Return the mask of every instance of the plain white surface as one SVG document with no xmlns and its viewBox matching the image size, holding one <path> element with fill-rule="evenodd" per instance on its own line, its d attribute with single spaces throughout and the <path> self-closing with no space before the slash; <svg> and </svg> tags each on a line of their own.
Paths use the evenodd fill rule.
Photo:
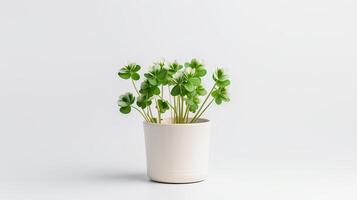
<svg viewBox="0 0 357 200">
<path fill-rule="evenodd" d="M 357 59 L 357 34 L 356 17 L 357 2 L 350 0 L 279 0 L 197 1 L 187 0 L 163 1 L 71 0 L 56 1 L 34 0 L 0 0 L 0 199 L 197 199 L 357 199 Z M 148 182 L 145 176 L 145 162 L 143 130 L 138 115 L 123 116 L 118 113 L 116 103 L 118 96 L 131 88 L 129 83 L 118 80 L 116 74 L 120 66 L 134 60 L 145 67 L 162 57 L 182 61 L 195 57 L 204 60 L 211 73 L 217 65 L 227 68 L 232 77 L 231 102 L 220 107 L 213 107 L 206 116 L 213 121 L 213 133 L 211 149 L 210 176 L 207 182 L 191 185 L 165 185 Z"/>
</svg>

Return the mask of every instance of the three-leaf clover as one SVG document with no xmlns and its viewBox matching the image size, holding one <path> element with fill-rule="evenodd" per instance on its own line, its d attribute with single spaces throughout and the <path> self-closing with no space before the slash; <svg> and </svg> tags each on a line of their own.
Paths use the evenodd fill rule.
<svg viewBox="0 0 357 200">
<path fill-rule="evenodd" d="M 174 62 L 169 65 L 168 72 L 171 76 L 172 75 L 174 74 L 183 68 L 183 66 L 179 64 L 179 63 L 175 61 L 176 62 Z"/>
<path fill-rule="evenodd" d="M 168 102 L 165 100 L 159 99 L 158 101 L 158 105 L 157 105 L 160 112 L 160 113 L 164 113 L 170 108 Z"/>
<path fill-rule="evenodd" d="M 195 113 L 199 106 L 198 105 L 200 102 L 200 100 L 197 95 L 187 95 L 187 97 L 186 102 L 189 107 L 189 111 Z"/>
<path fill-rule="evenodd" d="M 207 94 L 207 92 L 205 88 L 201 85 L 198 85 L 195 90 L 195 91 L 199 96 L 203 96 Z"/>
<path fill-rule="evenodd" d="M 137 99 L 137 105 L 143 109 L 144 109 L 152 104 L 152 102 L 150 98 L 148 97 L 146 96 L 148 95 L 140 95 Z"/>
<path fill-rule="evenodd" d="M 157 65 L 152 68 L 152 69 L 149 73 L 145 73 L 144 76 L 146 77 L 150 84 L 156 86 L 161 84 L 164 85 L 168 84 L 169 78 L 168 70 L 165 67 L 164 69 L 164 65 Z"/>
<path fill-rule="evenodd" d="M 213 79 L 218 87 L 223 88 L 221 87 L 225 87 L 229 85 L 230 85 L 230 80 L 228 80 L 228 76 L 227 76 L 222 68 L 218 68 L 214 73 L 213 75 Z"/>
<path fill-rule="evenodd" d="M 215 101 L 217 105 L 219 105 L 223 102 L 222 101 L 228 102 L 230 100 L 229 97 L 227 90 L 225 87 L 221 87 L 223 88 L 218 88 L 213 91 L 212 94 L 211 94 Z"/>
<path fill-rule="evenodd" d="M 131 105 L 134 103 L 135 99 L 135 98 L 132 93 L 126 92 L 128 93 L 124 93 L 126 94 L 120 96 L 118 101 L 118 105 L 120 108 L 120 112 L 124 114 L 126 114 L 130 113 L 131 109 Z"/>
<path fill-rule="evenodd" d="M 184 76 L 182 76 L 184 75 L 180 76 L 173 80 L 175 86 L 172 88 L 171 93 L 172 96 L 180 96 L 178 95 L 182 96 L 186 95 L 188 92 L 187 88 L 186 90 L 187 85 L 185 82 Z M 185 85 L 185 83 L 186 84 L 186 88 Z M 191 89 L 190 87 L 189 89 Z"/>
<path fill-rule="evenodd" d="M 207 71 L 204 67 L 203 64 L 196 59 L 193 59 L 189 62 L 185 63 L 185 67 L 189 67 L 193 69 L 194 69 L 195 76 L 198 77 L 202 77 L 206 75 Z"/>
<path fill-rule="evenodd" d="M 193 76 L 195 75 L 191 73 L 185 73 L 184 76 L 185 81 L 184 81 L 183 85 L 188 92 L 191 92 L 195 90 L 195 87 L 200 85 L 201 83 L 201 79 L 197 77 Z"/>
<path fill-rule="evenodd" d="M 125 79 L 129 79 L 130 78 L 134 80 L 138 80 L 140 79 L 140 75 L 137 73 L 141 68 L 140 66 L 134 63 L 130 64 L 121 68 L 118 74 L 121 78 Z"/>
<path fill-rule="evenodd" d="M 144 95 L 148 97 L 152 97 L 154 95 L 159 95 L 160 93 L 160 88 L 159 90 L 158 86 L 150 84 L 149 80 L 144 80 L 146 81 L 142 82 L 139 92 L 139 93 Z"/>
</svg>

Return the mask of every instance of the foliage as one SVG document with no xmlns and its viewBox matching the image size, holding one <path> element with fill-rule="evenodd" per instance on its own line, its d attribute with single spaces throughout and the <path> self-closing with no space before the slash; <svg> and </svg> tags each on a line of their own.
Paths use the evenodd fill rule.
<svg viewBox="0 0 357 200">
<path fill-rule="evenodd" d="M 217 88 L 212 92 L 212 96 L 214 99 L 216 104 L 219 105 L 224 101 L 227 102 L 230 100 L 229 97 L 226 87 L 229 85 L 230 85 L 230 80 L 228 80 L 228 76 L 225 74 L 223 69 L 219 68 L 218 68 L 213 75 L 213 79 L 218 88 Z"/>
<path fill-rule="evenodd" d="M 137 94 L 137 98 L 131 93 L 126 93 L 120 96 L 118 103 L 120 112 L 126 114 L 130 113 L 132 107 L 137 110 L 147 122 L 158 123 L 162 123 L 163 115 L 170 110 L 170 118 L 172 123 L 195 123 L 214 101 L 218 105 L 230 101 L 227 88 L 230 84 L 230 80 L 222 68 L 218 68 L 212 75 L 214 84 L 208 93 L 202 83 L 202 78 L 208 73 L 203 63 L 196 59 L 193 59 L 183 65 L 180 64 L 176 61 L 169 63 L 163 61 L 155 63 L 153 65 L 147 73 L 144 73 L 144 78 L 138 90 L 134 81 L 140 80 L 139 70 L 140 72 L 141 66 L 134 63 L 129 64 L 121 68 L 118 74 L 121 79 L 130 79 Z M 156 116 L 152 109 L 153 105 L 156 110 Z M 203 103 L 200 98 L 203 96 L 205 96 Z M 138 107 L 134 106 L 135 100 Z M 165 99 L 165 93 L 169 100 Z M 195 114 L 190 117 L 190 113 Z"/>
<path fill-rule="evenodd" d="M 158 108 L 160 112 L 160 113 L 164 113 L 169 109 L 169 105 L 167 101 L 165 100 L 159 99 L 158 102 Z"/>
<path fill-rule="evenodd" d="M 134 103 L 135 99 L 135 98 L 132 93 L 126 92 L 128 93 L 124 93 L 126 94 L 120 96 L 118 101 L 118 105 L 120 108 L 120 112 L 124 113 L 122 114 L 126 114 L 130 113 L 131 109 L 131 105 Z"/>
<path fill-rule="evenodd" d="M 134 80 L 139 80 L 140 78 L 140 74 L 139 76 L 138 72 L 141 68 L 140 66 L 134 63 L 130 64 L 126 66 L 122 67 L 118 74 L 121 78 L 125 79 L 129 79 L 130 78 Z"/>
<path fill-rule="evenodd" d="M 151 105 L 152 103 L 152 102 L 148 96 L 146 95 L 140 95 L 137 99 L 137 105 L 143 109 L 147 108 L 146 107 Z"/>
</svg>

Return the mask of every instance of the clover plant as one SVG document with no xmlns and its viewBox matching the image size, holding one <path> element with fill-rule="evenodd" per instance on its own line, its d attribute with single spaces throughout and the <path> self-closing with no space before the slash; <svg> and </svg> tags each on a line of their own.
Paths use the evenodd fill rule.
<svg viewBox="0 0 357 200">
<path fill-rule="evenodd" d="M 121 113 L 126 114 L 130 113 L 132 108 L 139 112 L 145 121 L 153 123 L 161 123 L 164 117 L 164 114 L 169 112 L 171 123 L 195 123 L 210 106 L 214 102 L 219 105 L 230 100 L 228 95 L 227 88 L 230 84 L 230 81 L 222 68 L 217 68 L 212 77 L 214 84 L 208 93 L 202 83 L 202 78 L 207 74 L 207 70 L 202 63 L 195 58 L 190 61 L 182 65 L 175 61 L 171 63 L 163 62 L 154 63 L 150 70 L 144 74 L 144 79 L 141 83 L 139 89 L 135 83 L 141 78 L 139 73 L 141 66 L 134 63 L 129 64 L 121 68 L 118 74 L 120 78 L 130 80 L 136 93 L 136 98 L 132 93 L 128 92 L 120 96 L 118 102 L 119 109 Z"/>
</svg>

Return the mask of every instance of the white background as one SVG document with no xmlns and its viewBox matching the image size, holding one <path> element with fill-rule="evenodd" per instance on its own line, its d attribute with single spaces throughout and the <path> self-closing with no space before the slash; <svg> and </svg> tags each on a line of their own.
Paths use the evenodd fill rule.
<svg viewBox="0 0 357 200">
<path fill-rule="evenodd" d="M 357 2 L 352 0 L 269 0 L 207 1 L 171 0 L 141 1 L 99 0 L 66 0 L 56 1 L 34 0 L 0 0 L 0 200 L 22 199 L 203 199 L 357 199 L 357 51 Z M 115 103 L 120 94 L 132 89 L 129 83 L 118 79 L 117 74 L 120 67 L 133 60 L 146 68 L 159 59 L 185 61 L 194 57 L 203 59 L 211 74 L 216 66 L 223 66 L 231 76 L 231 103 L 210 109 L 206 116 L 214 123 L 211 150 L 210 175 L 208 180 L 197 184 L 175 185 L 152 183 L 145 176 L 145 157 L 142 125 L 139 116 L 135 113 L 128 116 L 120 115 Z M 208 87 L 211 83 L 209 74 L 206 82 Z"/>
</svg>

